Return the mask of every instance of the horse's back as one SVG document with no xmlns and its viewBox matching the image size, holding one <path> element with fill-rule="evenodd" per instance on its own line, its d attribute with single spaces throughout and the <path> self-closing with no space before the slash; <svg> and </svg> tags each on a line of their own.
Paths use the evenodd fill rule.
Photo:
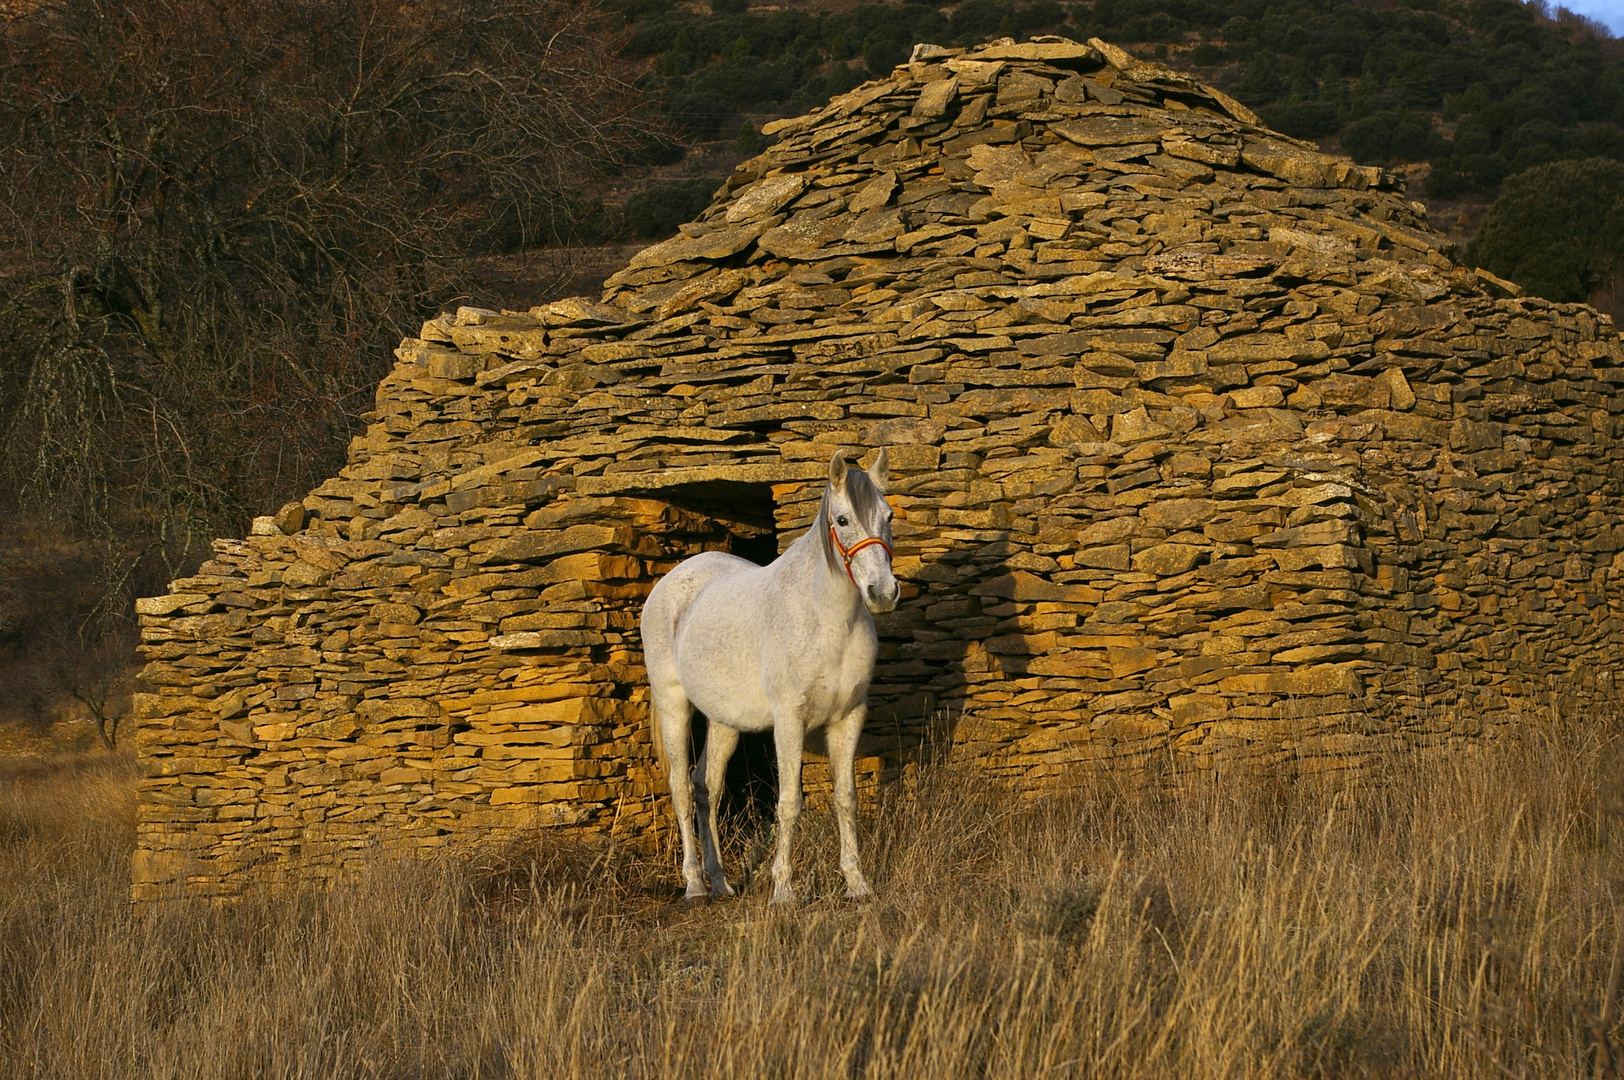
<svg viewBox="0 0 1624 1080">
<path fill-rule="evenodd" d="M 711 551 L 694 556 L 682 562 L 658 581 L 645 602 L 640 622 L 646 662 L 651 680 L 662 677 L 675 678 L 675 640 L 677 623 L 701 590 L 716 580 L 744 571 L 758 569 L 757 564 L 725 552 Z"/>
</svg>

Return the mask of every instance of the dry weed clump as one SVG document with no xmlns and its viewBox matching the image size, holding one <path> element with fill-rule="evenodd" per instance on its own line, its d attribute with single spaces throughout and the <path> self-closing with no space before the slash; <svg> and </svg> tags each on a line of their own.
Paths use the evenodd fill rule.
<svg viewBox="0 0 1624 1080">
<path fill-rule="evenodd" d="M 0 1075 L 23 1077 L 1172 1077 L 1589 1077 L 1603 1074 L 1595 1031 L 1620 924 L 1621 855 L 1613 725 L 1594 721 L 1393 765 L 1372 784 L 1334 789 L 1222 776 L 1170 793 L 1097 790 L 1027 803 L 1005 798 L 948 765 L 929 769 L 913 791 L 891 791 L 865 829 L 879 900 L 859 907 L 842 901 L 832 822 L 811 817 L 797 875 L 813 901 L 793 911 L 768 910 L 760 880 L 738 901 L 683 906 L 671 857 L 539 836 L 524 848 L 413 864 L 385 864 L 341 887 L 260 894 L 225 908 L 186 904 L 136 911 L 126 903 L 133 770 L 116 756 L 0 776 Z"/>
</svg>

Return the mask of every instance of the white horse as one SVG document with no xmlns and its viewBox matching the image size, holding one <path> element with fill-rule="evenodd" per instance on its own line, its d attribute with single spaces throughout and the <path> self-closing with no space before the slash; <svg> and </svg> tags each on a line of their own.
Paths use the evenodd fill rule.
<svg viewBox="0 0 1624 1080">
<path fill-rule="evenodd" d="M 878 648 L 872 613 L 894 610 L 900 590 L 891 570 L 891 510 L 884 497 L 888 458 L 883 448 L 867 472 L 849 468 L 843 451 L 831 458 L 828 483 L 812 528 L 765 568 L 730 554 L 710 551 L 685 560 L 656 584 L 643 607 L 641 630 L 652 698 L 656 747 L 662 749 L 683 846 L 683 876 L 689 901 L 712 895 L 733 895 L 721 864 L 717 835 L 717 809 L 728 763 L 742 733 L 773 729 L 779 775 L 777 848 L 772 867 L 774 904 L 795 902 L 790 859 L 792 836 L 802 805 L 801 764 L 806 731 L 825 726 L 840 844 L 840 865 L 851 898 L 872 896 L 856 851 L 854 751 L 866 713 L 866 696 Z M 689 776 L 689 729 L 694 708 L 708 719 L 705 749 Z M 696 849 L 696 796 L 704 875 Z"/>
</svg>

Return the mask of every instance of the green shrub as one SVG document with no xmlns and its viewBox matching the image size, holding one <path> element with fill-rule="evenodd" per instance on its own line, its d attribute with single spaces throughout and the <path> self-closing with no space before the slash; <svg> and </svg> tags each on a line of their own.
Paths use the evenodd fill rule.
<svg viewBox="0 0 1624 1080">
<path fill-rule="evenodd" d="M 1472 186 L 1469 178 L 1463 175 L 1449 162 L 1444 162 L 1434 166 L 1426 178 L 1425 184 L 1427 194 L 1434 199 L 1449 199 L 1454 198 L 1468 191 Z"/>
<path fill-rule="evenodd" d="M 740 153 L 753 156 L 765 150 L 769 144 L 767 138 L 761 134 L 754 125 L 747 121 L 741 127 L 739 132 L 734 141 L 734 148 Z"/>
<path fill-rule="evenodd" d="M 1341 126 L 1338 107 L 1334 102 L 1318 101 L 1305 101 L 1297 103 L 1275 106 L 1263 112 L 1264 119 L 1274 128 L 1288 135 L 1308 139 L 1324 137 L 1336 134 Z"/>
<path fill-rule="evenodd" d="M 825 94 L 830 98 L 843 94 L 864 82 L 866 73 L 860 66 L 855 70 L 842 60 L 832 65 L 824 83 Z"/>
<path fill-rule="evenodd" d="M 633 236 L 649 239 L 658 239 L 674 234 L 679 226 L 694 219 L 708 207 L 721 179 L 714 177 L 698 177 L 658 183 L 634 194 L 627 199 L 624 210 L 627 229 Z"/>
<path fill-rule="evenodd" d="M 1345 150 L 1360 163 L 1381 164 L 1422 161 L 1435 156 L 1437 151 L 1447 152 L 1449 143 L 1434 131 L 1429 117 L 1396 110 L 1383 110 L 1349 124 L 1341 130 L 1341 139 Z"/>
<path fill-rule="evenodd" d="M 1595 158 L 1578 161 L 1561 161 L 1528 170 L 1508 179 L 1466 254 L 1471 262 L 1523 286 L 1532 293 L 1557 301 L 1582 301 L 1624 272 L 1624 162 Z"/>
<path fill-rule="evenodd" d="M 702 141 L 715 139 L 724 123 L 734 117 L 735 113 L 726 99 L 719 94 L 707 91 L 680 94 L 669 101 L 666 111 L 676 129 L 693 140 Z"/>
</svg>

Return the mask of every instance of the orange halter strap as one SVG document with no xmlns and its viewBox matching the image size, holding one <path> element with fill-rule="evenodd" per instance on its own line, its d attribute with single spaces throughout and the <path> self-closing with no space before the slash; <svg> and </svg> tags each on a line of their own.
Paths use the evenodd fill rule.
<svg viewBox="0 0 1624 1080">
<path fill-rule="evenodd" d="M 855 579 L 851 569 L 851 563 L 856 554 L 865 548 L 871 546 L 879 546 L 885 550 L 888 560 L 892 558 L 892 547 L 878 536 L 870 536 L 847 548 L 841 543 L 835 527 L 832 523 L 829 529 L 831 541 L 843 559 L 849 579 L 855 587 Z"/>
</svg>

